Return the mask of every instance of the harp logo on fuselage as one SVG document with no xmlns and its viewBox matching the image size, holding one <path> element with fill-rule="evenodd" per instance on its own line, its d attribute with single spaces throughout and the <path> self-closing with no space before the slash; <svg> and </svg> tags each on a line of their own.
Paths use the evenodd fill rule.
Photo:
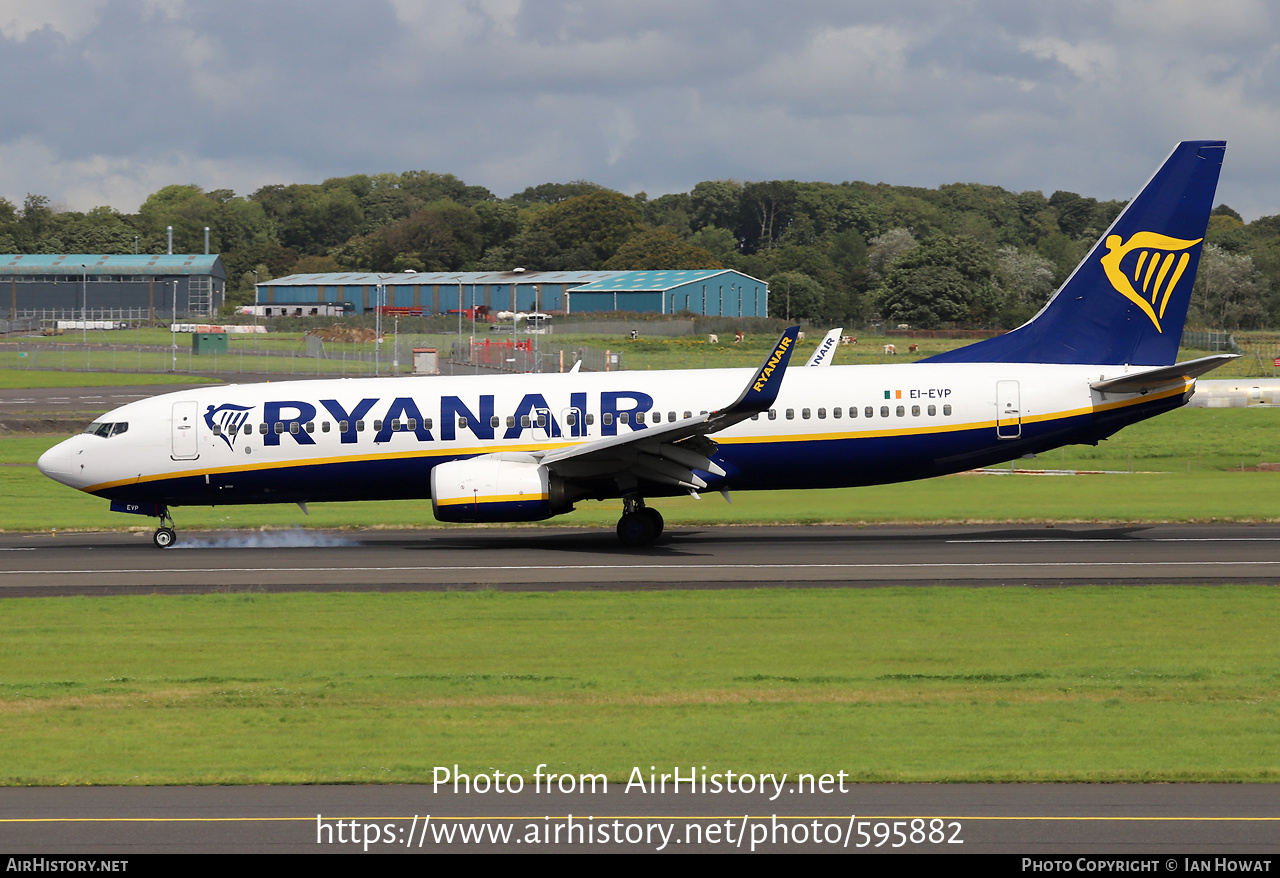
<svg viewBox="0 0 1280 878">
<path fill-rule="evenodd" d="M 246 422 L 252 407 L 230 404 L 225 404 L 215 407 L 211 405 L 207 406 L 204 418 L 206 424 L 212 432 L 217 425 L 219 437 L 227 444 L 228 448 L 234 449 L 234 443 L 242 427 Z"/>
<path fill-rule="evenodd" d="M 1174 290 L 1188 267 L 1191 258 L 1190 249 L 1204 239 L 1185 240 L 1147 231 L 1134 233 L 1125 243 L 1119 235 L 1108 236 L 1105 242 L 1108 252 L 1100 261 L 1108 279 L 1115 290 L 1139 307 L 1159 332 L 1163 332 L 1161 321 Z"/>
</svg>

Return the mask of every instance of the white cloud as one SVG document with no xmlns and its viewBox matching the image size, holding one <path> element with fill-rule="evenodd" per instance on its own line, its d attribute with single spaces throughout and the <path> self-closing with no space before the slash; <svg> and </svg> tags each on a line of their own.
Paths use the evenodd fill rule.
<svg viewBox="0 0 1280 878">
<path fill-rule="evenodd" d="M 10 40 L 23 41 L 36 32 L 48 28 L 72 42 L 79 40 L 88 34 L 97 26 L 100 13 L 106 4 L 106 0 L 0 0 L 0 35 Z"/>
<path fill-rule="evenodd" d="M 564 0 L 271 0 L 113 0 L 108 17 L 104 0 L 0 0 L 0 75 L 27 85 L 0 94 L 0 191 L 15 199 L 34 191 L 81 209 L 103 200 L 126 211 L 164 184 L 188 182 L 245 193 L 269 182 L 316 182 L 330 176 L 423 168 L 450 173 L 504 195 L 538 183 L 582 178 L 654 196 L 713 178 L 863 180 L 930 186 L 964 179 L 1019 189 L 1069 189 L 1102 198 L 1128 197 L 1177 139 L 1221 136 L 1233 141 L 1223 179 L 1224 198 L 1244 214 L 1280 213 L 1269 150 L 1280 134 L 1280 36 L 1266 0 L 1221 0 L 1210 14 L 1192 0 L 1083 0 L 1073 7 L 977 0 L 962 3 L 796 0 L 785 6 L 715 0 L 627 2 Z"/>
<path fill-rule="evenodd" d="M 96 155 L 74 160 L 60 159 L 44 145 L 27 138 L 0 145 L 0 194 L 19 205 L 28 193 L 43 194 L 57 193 L 51 200 L 70 209 L 83 211 L 104 204 L 126 213 L 134 212 L 149 195 L 168 185 L 193 183 L 205 189 L 228 188 L 222 181 L 235 180 L 242 194 L 271 183 L 306 175 L 306 170 L 299 167 L 255 165 L 251 163 L 212 159 L 189 154 L 175 154 L 159 157 L 137 158 Z"/>
</svg>

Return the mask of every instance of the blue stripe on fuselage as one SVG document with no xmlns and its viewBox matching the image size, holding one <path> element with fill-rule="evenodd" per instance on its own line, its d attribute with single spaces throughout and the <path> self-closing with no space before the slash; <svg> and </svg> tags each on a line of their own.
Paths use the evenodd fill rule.
<svg viewBox="0 0 1280 878">
<path fill-rule="evenodd" d="M 714 459 L 728 472 L 724 479 L 702 474 L 712 490 L 724 485 L 737 490 L 852 487 L 934 477 L 998 463 L 1068 444 L 1093 443 L 1130 424 L 1181 406 L 1186 398 L 1176 395 L 1111 410 L 1041 421 L 1024 422 L 1019 439 L 996 441 L 993 425 L 941 432 L 784 441 L 770 439 L 724 442 Z M 429 499 L 431 468 L 454 458 L 444 455 L 393 457 L 279 466 L 229 473 L 193 474 L 136 485 L 120 485 L 94 493 L 113 500 L 181 505 L 223 505 L 292 502 L 352 501 L 374 499 Z M 681 494 L 683 490 L 649 485 L 646 496 Z"/>
</svg>

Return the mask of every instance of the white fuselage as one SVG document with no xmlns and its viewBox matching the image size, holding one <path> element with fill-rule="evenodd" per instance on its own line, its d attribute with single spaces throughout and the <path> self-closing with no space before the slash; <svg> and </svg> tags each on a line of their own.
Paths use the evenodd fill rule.
<svg viewBox="0 0 1280 878">
<path fill-rule="evenodd" d="M 177 392 L 120 407 L 94 422 L 128 426 L 75 436 L 50 450 L 40 460 L 41 471 L 65 484 L 116 500 L 182 505 L 429 497 L 429 471 L 437 463 L 496 452 L 537 452 L 648 428 L 729 405 L 753 373 L 750 369 L 323 380 L 209 387 Z M 958 471 L 1072 443 L 1097 441 L 1124 425 L 1183 404 L 1193 383 L 1182 379 L 1148 394 L 1105 394 L 1091 389 L 1089 382 L 1125 374 L 1137 367 L 975 363 L 790 368 L 773 408 L 710 437 L 718 447 L 714 459 L 727 474 L 707 480 L 715 488 L 837 487 L 900 481 Z M 648 495 L 674 493 L 651 485 Z"/>
</svg>

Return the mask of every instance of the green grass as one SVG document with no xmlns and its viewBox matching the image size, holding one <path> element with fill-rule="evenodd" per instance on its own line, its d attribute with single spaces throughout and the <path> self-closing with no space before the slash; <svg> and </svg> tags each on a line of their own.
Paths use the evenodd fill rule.
<svg viewBox="0 0 1280 878">
<path fill-rule="evenodd" d="M 221 379 L 197 375 L 164 373 L 158 374 L 146 374 L 87 372 L 66 372 L 39 370 L 7 369 L 0 368 L 0 389 L 29 389 L 155 385 L 178 384 L 182 385 L 220 383 Z"/>
<path fill-rule="evenodd" d="M 695 765 L 746 772 L 846 772 L 861 781 L 1028 780 L 1277 780 L 1280 766 L 1274 731 L 1280 717 L 1276 594 L 1265 587 L 1154 587 L 1150 588 L 786 590 L 588 594 L 215 595 L 191 597 L 21 599 L 5 601 L 0 646 L 0 724 L 6 751 L 0 784 L 424 782 L 435 765 L 531 774 L 536 764 L 624 779 L 633 767 Z"/>
</svg>

